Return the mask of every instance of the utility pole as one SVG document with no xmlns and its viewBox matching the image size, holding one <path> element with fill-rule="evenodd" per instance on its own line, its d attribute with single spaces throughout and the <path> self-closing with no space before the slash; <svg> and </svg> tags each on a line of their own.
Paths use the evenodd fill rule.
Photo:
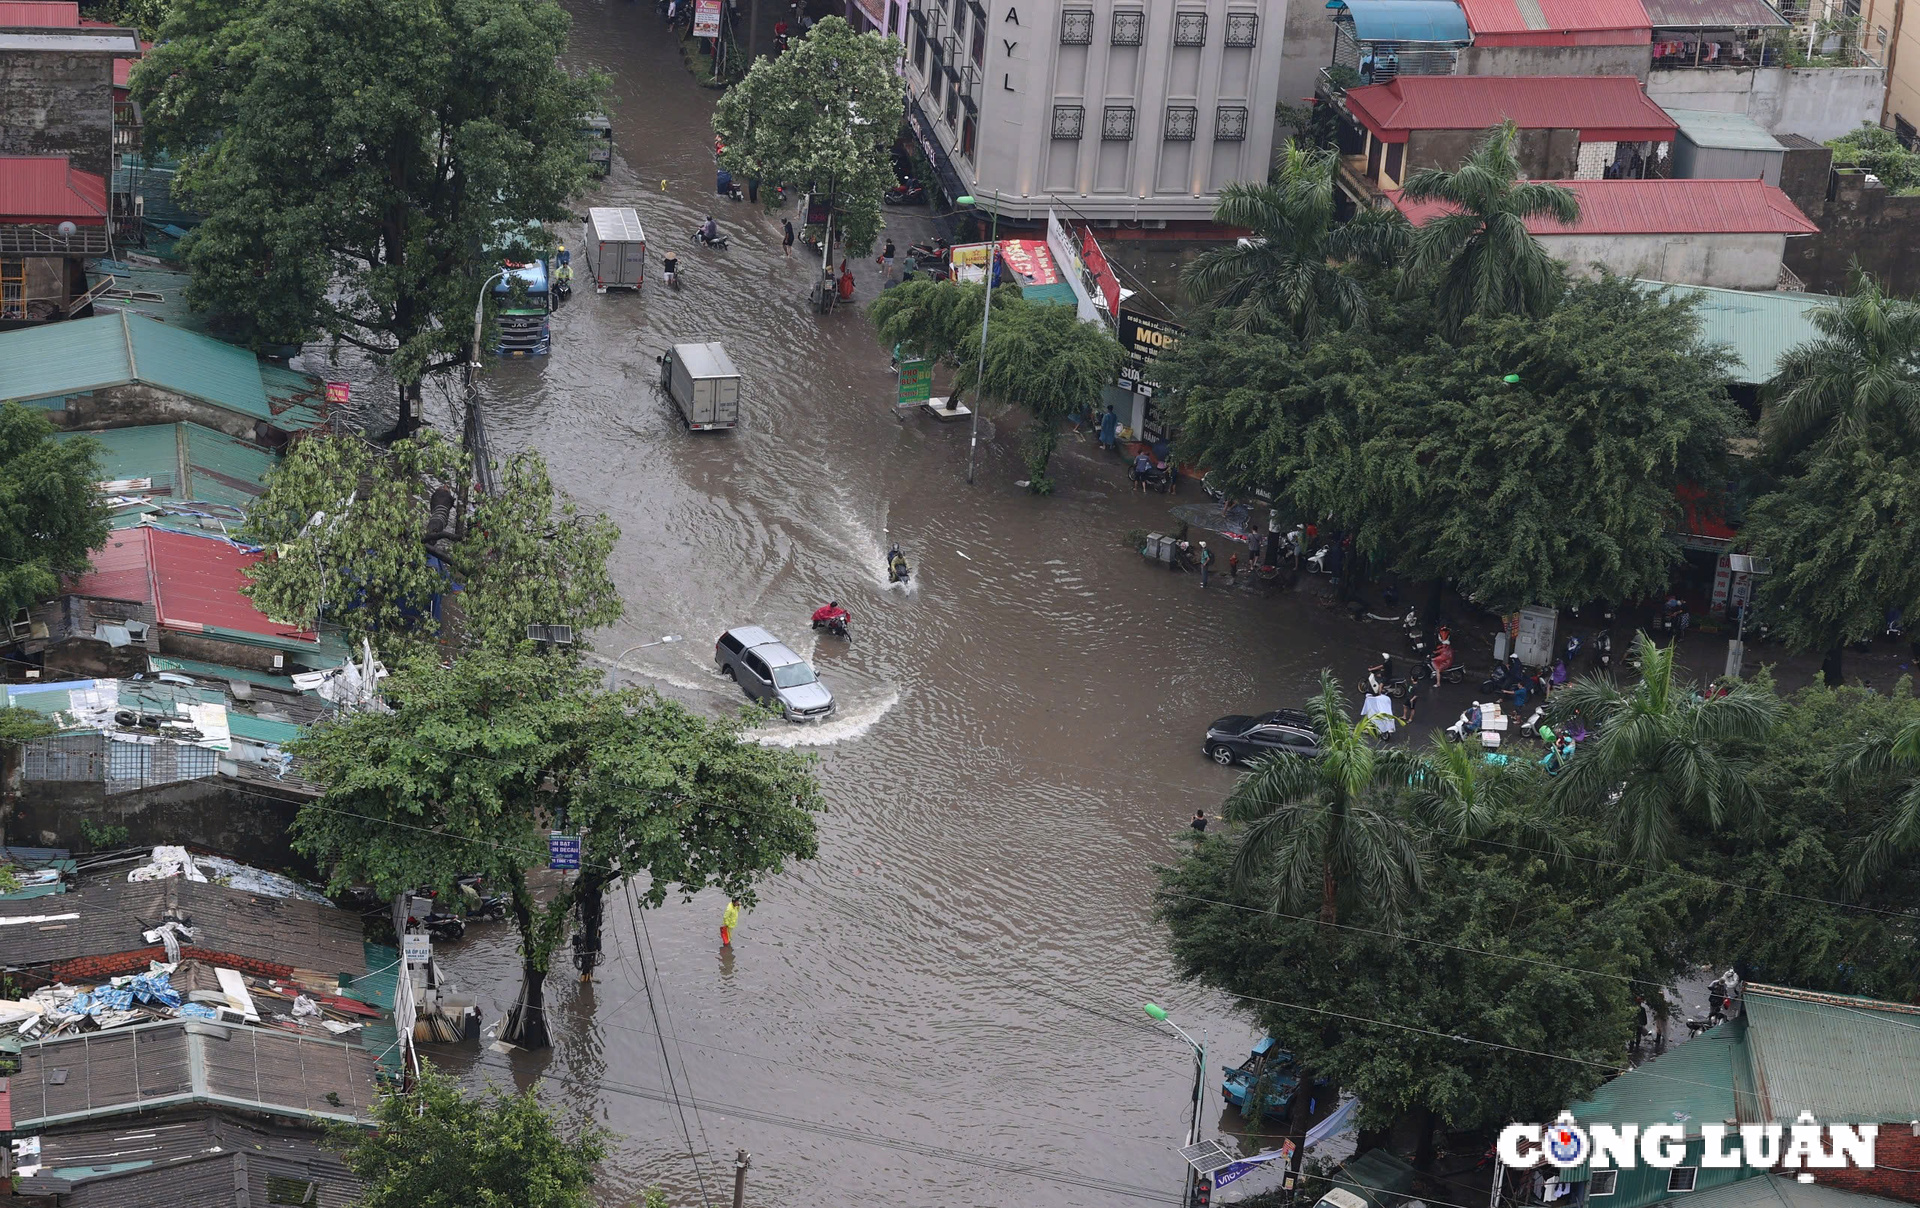
<svg viewBox="0 0 1920 1208">
<path fill-rule="evenodd" d="M 750 1154 L 745 1149 L 737 1149 L 735 1171 L 733 1202 L 733 1208 L 744 1208 L 745 1175 L 750 1163 Z"/>
<path fill-rule="evenodd" d="M 975 464 L 978 418 L 983 399 L 983 383 L 987 346 L 987 339 L 998 254 L 997 241 L 998 197 L 994 190 L 994 210 L 986 268 L 986 294 L 983 316 L 981 346 L 974 396 L 975 400 L 970 415 L 969 455 L 966 481 L 971 486 L 975 480 Z"/>
</svg>

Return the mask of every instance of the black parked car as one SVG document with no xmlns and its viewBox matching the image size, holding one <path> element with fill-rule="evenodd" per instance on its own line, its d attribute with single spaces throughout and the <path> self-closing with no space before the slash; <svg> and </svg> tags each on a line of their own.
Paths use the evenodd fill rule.
<svg viewBox="0 0 1920 1208">
<path fill-rule="evenodd" d="M 1217 719 L 1208 729 L 1204 745 L 1207 756 L 1223 766 L 1254 761 L 1275 753 L 1284 753 L 1315 757 L 1321 753 L 1315 732 L 1307 715 L 1299 710 L 1281 709 L 1256 716 L 1232 715 Z"/>
</svg>

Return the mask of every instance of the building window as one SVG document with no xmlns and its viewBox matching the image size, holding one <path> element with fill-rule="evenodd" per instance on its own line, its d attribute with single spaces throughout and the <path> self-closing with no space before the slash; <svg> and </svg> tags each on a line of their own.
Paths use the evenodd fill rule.
<svg viewBox="0 0 1920 1208">
<path fill-rule="evenodd" d="M 900 6 L 896 3 L 889 5 L 888 14 L 888 36 L 898 36 L 900 21 Z"/>
<path fill-rule="evenodd" d="M 1216 111 L 1215 139 L 1223 141 L 1239 141 L 1247 138 L 1248 110 L 1245 106 L 1219 106 Z"/>
<path fill-rule="evenodd" d="M 1195 138 L 1197 126 L 1197 108 L 1190 106 L 1169 106 L 1166 111 L 1164 139 L 1168 141 L 1190 141 Z"/>
<path fill-rule="evenodd" d="M 951 126 L 957 125 L 960 96 L 959 88 L 955 86 L 948 89 L 945 112 L 947 124 Z"/>
<path fill-rule="evenodd" d="M 1092 30 L 1094 14 L 1091 9 L 1067 9 L 1062 11 L 1062 20 L 1060 40 L 1063 45 L 1090 45 L 1092 38 Z"/>
<path fill-rule="evenodd" d="M 0 260 L 0 318 L 21 319 L 26 318 L 26 262 L 24 258 Z"/>
<path fill-rule="evenodd" d="M 917 73 L 924 75 L 927 46 L 927 40 L 922 32 L 916 29 L 914 36 L 913 65 Z"/>
<path fill-rule="evenodd" d="M 971 57 L 975 66 L 984 67 L 984 57 L 986 46 L 986 23 L 976 19 L 971 47 Z"/>
<path fill-rule="evenodd" d="M 1256 42 L 1258 15 L 1250 12 L 1232 12 L 1226 15 L 1225 45 L 1229 47 L 1253 47 Z"/>
<path fill-rule="evenodd" d="M 1053 109 L 1052 134 L 1053 139 L 1078 139 L 1083 136 L 1084 122 L 1084 107 L 1076 105 L 1055 105 Z"/>
<path fill-rule="evenodd" d="M 1181 11 L 1176 14 L 1175 19 L 1174 44 L 1178 46 L 1205 46 L 1207 15 L 1204 11 Z"/>
<path fill-rule="evenodd" d="M 1612 1169 L 1591 1171 L 1589 1198 L 1608 1196 L 1615 1194 L 1617 1188 L 1618 1170 Z"/>
<path fill-rule="evenodd" d="M 960 153 L 969 160 L 973 158 L 977 134 L 975 117 L 969 115 L 964 119 L 961 129 L 961 138 Z"/>
<path fill-rule="evenodd" d="M 958 39 L 964 39 L 967 31 L 968 11 L 967 6 L 962 3 L 956 3 L 952 23 L 952 36 Z"/>
<path fill-rule="evenodd" d="M 1133 106 L 1106 106 L 1103 112 L 1102 138 L 1106 140 L 1121 141 L 1131 140 L 1134 136 L 1135 112 Z"/>
<path fill-rule="evenodd" d="M 1140 10 L 1116 10 L 1112 16 L 1111 44 L 1117 46 L 1139 46 L 1143 44 L 1144 22 L 1144 12 Z"/>
<path fill-rule="evenodd" d="M 1690 1192 L 1694 1190 L 1697 1176 L 1697 1167 L 1680 1167 L 1670 1170 L 1667 1186 L 1668 1193 L 1679 1193 Z"/>
<path fill-rule="evenodd" d="M 929 92 L 936 105 L 941 101 L 945 78 L 943 71 L 935 70 L 930 75 L 928 80 Z"/>
</svg>

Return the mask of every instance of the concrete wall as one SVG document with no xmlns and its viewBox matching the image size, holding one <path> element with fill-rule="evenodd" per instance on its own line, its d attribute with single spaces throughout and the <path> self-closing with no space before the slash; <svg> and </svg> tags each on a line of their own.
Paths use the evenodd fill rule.
<svg viewBox="0 0 1920 1208">
<path fill-rule="evenodd" d="M 1574 179 L 1578 165 L 1579 131 L 1569 129 L 1526 129 L 1517 132 L 1516 153 L 1523 172 L 1532 179 Z M 1422 168 L 1457 169 L 1488 136 L 1487 130 L 1414 131 L 1409 135 L 1406 172 Z"/>
<path fill-rule="evenodd" d="M 1783 153 L 1716 147 L 1698 147 L 1682 132 L 1673 143 L 1674 176 L 1680 178 L 1734 180 L 1760 178 L 1770 185 L 1778 186 Z"/>
<path fill-rule="evenodd" d="M 1884 68 L 1844 68 L 1680 69 L 1651 72 L 1646 78 L 1649 98 L 1662 107 L 1745 114 L 1774 135 L 1799 134 L 1821 142 L 1844 135 L 1864 122 L 1878 123 L 1885 81 Z"/>
<path fill-rule="evenodd" d="M 1285 35 L 1278 72 L 1278 99 L 1280 103 L 1299 105 L 1314 95 L 1320 71 L 1331 62 L 1334 48 L 1335 23 L 1323 0 L 1288 0 L 1285 15 Z"/>
<path fill-rule="evenodd" d="M 50 53 L 37 51 L 0 51 L 0 155 L 68 155 L 75 168 L 108 178 L 112 170 L 112 58 L 95 55 Z"/>
<path fill-rule="evenodd" d="M 1619 236 L 1591 235 L 1545 236 L 1538 240 L 1549 252 L 1578 272 L 1587 273 L 1596 261 L 1618 275 L 1721 288 L 1771 290 L 1777 286 L 1786 239 L 1784 235 L 1764 234 L 1707 235 L 1656 234 Z"/>
<path fill-rule="evenodd" d="M 1631 75 L 1643 81 L 1647 79 L 1651 62 L 1651 44 L 1616 46 L 1539 47 L 1533 46 L 1478 46 L 1461 49 L 1454 74 L 1464 76 L 1560 76 Z"/>
<path fill-rule="evenodd" d="M 287 835 L 299 805 L 251 782 L 245 785 L 223 776 L 174 783 L 108 797 L 102 783 L 21 781 L 7 833 L 9 843 L 86 848 L 79 826 L 83 818 L 98 826 L 125 825 L 129 831 L 128 845 L 185 844 L 209 848 L 242 861 L 273 869 L 306 864 L 289 849 Z"/>
<path fill-rule="evenodd" d="M 47 419 L 62 430 L 99 430 L 190 421 L 250 441 L 275 447 L 284 445 L 288 435 L 264 421 L 149 385 L 134 383 L 64 397 L 64 409 L 49 409 Z"/>
<path fill-rule="evenodd" d="M 1813 292 L 1843 293 L 1848 285 L 1849 267 L 1856 258 L 1863 269 L 1877 277 L 1888 290 L 1906 297 L 1920 291 L 1920 197 L 1895 197 L 1884 187 L 1868 188 L 1860 171 L 1833 171 L 1828 196 L 1820 206 L 1806 211 L 1821 229 L 1818 235 L 1792 241 L 1786 264 Z"/>
</svg>

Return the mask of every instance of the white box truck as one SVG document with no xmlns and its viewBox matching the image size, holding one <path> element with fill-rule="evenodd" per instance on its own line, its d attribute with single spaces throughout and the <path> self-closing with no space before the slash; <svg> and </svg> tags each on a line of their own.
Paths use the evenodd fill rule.
<svg viewBox="0 0 1920 1208">
<path fill-rule="evenodd" d="M 727 429 L 737 425 L 739 413 L 740 375 L 719 342 L 675 344 L 669 352 L 660 357 L 662 385 L 667 389 L 688 427 L 695 430 Z"/>
<path fill-rule="evenodd" d="M 611 288 L 641 289 L 645 276 L 645 236 L 636 212 L 633 208 L 595 207 L 590 209 L 585 231 L 583 249 L 589 276 L 597 293 L 604 293 Z"/>
</svg>

